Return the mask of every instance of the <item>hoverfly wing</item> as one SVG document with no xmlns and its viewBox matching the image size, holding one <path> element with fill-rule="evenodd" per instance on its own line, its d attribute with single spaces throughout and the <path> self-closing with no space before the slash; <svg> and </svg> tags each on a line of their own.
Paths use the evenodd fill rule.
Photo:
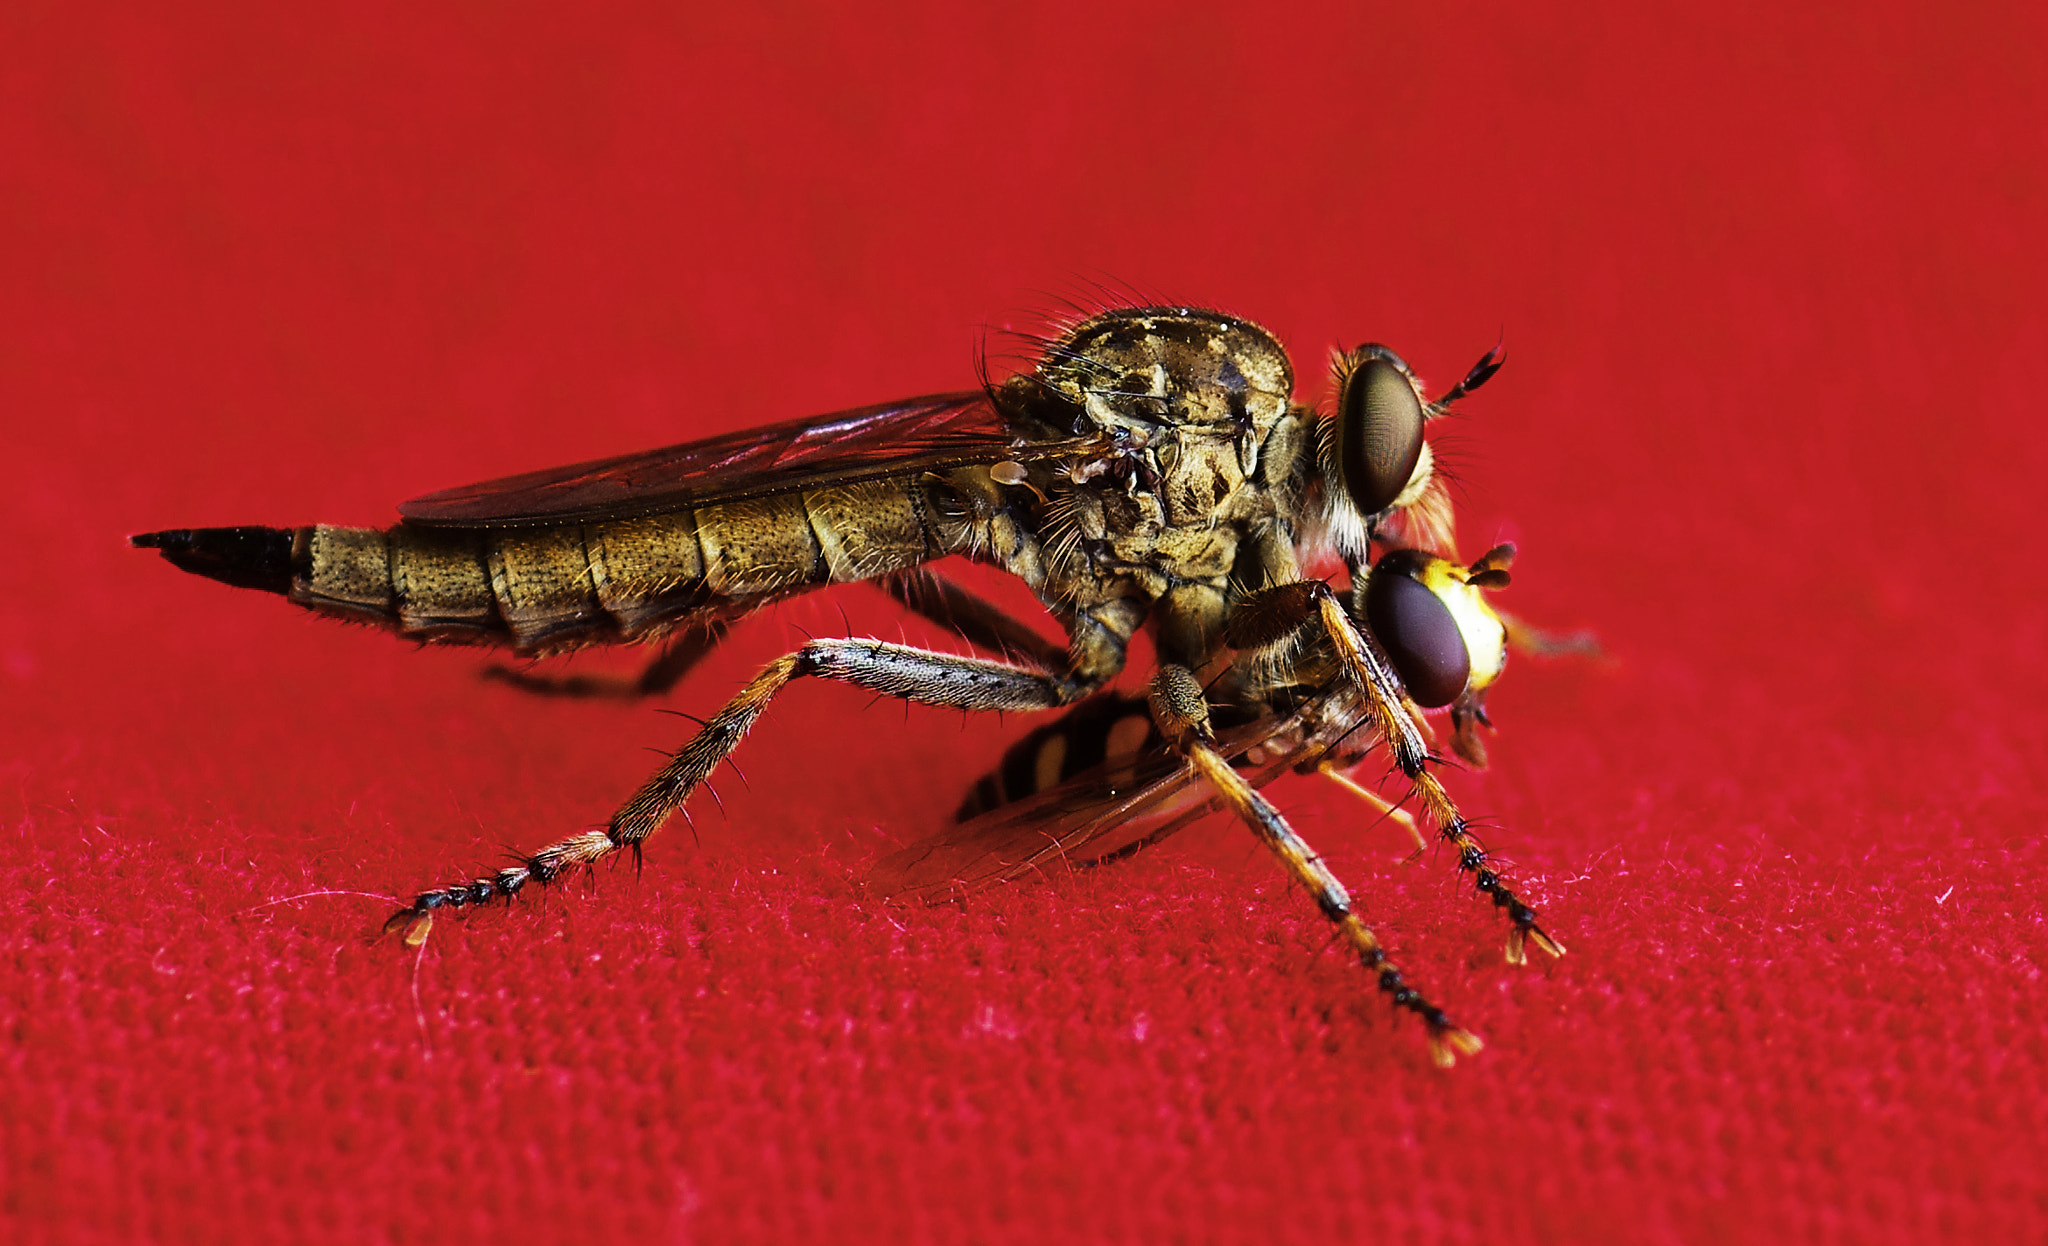
<svg viewBox="0 0 2048 1246">
<path fill-rule="evenodd" d="M 1159 743 L 1140 754 L 1109 759 L 1039 793 L 992 809 L 879 860 L 871 871 L 870 882 L 884 895 L 916 898 L 931 903 L 1009 882 L 1065 861 L 1078 866 L 1096 863 L 1144 840 L 1156 842 L 1219 809 L 1220 799 L 1202 790 L 1189 763 L 1171 749 Z M 1240 762 L 1255 744 L 1272 736 L 1278 719 L 1267 717 L 1223 735 L 1217 749 L 1234 762 Z M 1293 763 L 1292 755 L 1260 759 L 1247 773 L 1254 785 L 1262 786 Z"/>
<path fill-rule="evenodd" d="M 987 812 L 881 859 L 872 870 L 871 881 L 885 896 L 913 896 L 929 903 L 1013 880 L 1063 859 L 1095 857 L 1116 847 L 1104 838 L 1168 803 L 1192 783 L 1192 773 L 1179 757 L 1163 751 L 1145 757 L 1106 764 L 1041 793 Z"/>
<path fill-rule="evenodd" d="M 1033 461 L 1078 452 L 1087 442 L 1025 442 L 984 390 L 919 397 L 739 431 L 666 447 L 521 474 L 427 494 L 404 503 L 398 509 L 408 524 L 449 528 L 500 527 L 623 519 L 804 488 L 1009 460 Z"/>
</svg>

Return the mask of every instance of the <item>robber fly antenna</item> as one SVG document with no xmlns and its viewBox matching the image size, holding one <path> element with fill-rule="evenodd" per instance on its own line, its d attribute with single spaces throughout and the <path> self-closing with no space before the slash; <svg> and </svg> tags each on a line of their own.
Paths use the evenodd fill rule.
<svg viewBox="0 0 2048 1246">
<path fill-rule="evenodd" d="M 1460 382 L 1433 404 L 1436 412 L 1441 412 L 1463 397 L 1481 387 L 1497 372 L 1504 362 L 1504 329 L 1495 344 L 1468 372 Z"/>
</svg>

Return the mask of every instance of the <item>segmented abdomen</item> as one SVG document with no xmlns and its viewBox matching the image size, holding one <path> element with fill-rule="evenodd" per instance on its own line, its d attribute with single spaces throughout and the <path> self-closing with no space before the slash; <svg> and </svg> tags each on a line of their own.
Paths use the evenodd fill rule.
<svg viewBox="0 0 2048 1246">
<path fill-rule="evenodd" d="M 439 529 L 402 524 L 387 530 L 316 525 L 295 531 L 289 599 L 313 610 L 380 623 L 410 637 L 440 642 L 507 644 L 524 654 L 657 635 L 700 611 L 716 617 L 741 612 L 764 599 L 827 583 L 867 579 L 909 567 L 946 551 L 916 481 L 883 480 L 698 507 L 692 511 L 576 525 L 487 529 Z"/>
</svg>

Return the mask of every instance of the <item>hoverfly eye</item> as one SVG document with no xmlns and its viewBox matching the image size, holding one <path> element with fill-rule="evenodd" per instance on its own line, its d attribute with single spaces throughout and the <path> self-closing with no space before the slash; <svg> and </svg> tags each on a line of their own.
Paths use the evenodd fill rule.
<svg viewBox="0 0 2048 1246">
<path fill-rule="evenodd" d="M 1464 636 L 1450 610 L 1433 591 L 1406 573 L 1406 563 L 1398 550 L 1376 565 L 1366 586 L 1365 620 L 1415 702 L 1426 709 L 1452 704 L 1464 691 L 1470 678 L 1471 660 Z"/>
<path fill-rule="evenodd" d="M 1424 412 L 1412 384 L 1401 368 L 1386 357 L 1370 356 L 1348 375 L 1340 393 L 1337 423 L 1338 469 L 1350 500 L 1360 515 L 1368 518 L 1385 512 L 1407 487 L 1422 453 Z"/>
</svg>

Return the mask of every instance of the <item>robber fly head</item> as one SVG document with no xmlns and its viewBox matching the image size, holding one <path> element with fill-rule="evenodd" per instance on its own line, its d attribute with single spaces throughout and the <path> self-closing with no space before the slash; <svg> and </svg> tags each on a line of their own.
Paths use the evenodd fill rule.
<svg viewBox="0 0 2048 1246">
<path fill-rule="evenodd" d="M 1424 430 L 1425 423 L 1486 382 L 1501 365 L 1499 346 L 1483 357 L 1457 386 L 1434 403 L 1425 400 L 1420 383 L 1403 359 L 1385 346 L 1369 343 L 1337 356 L 1333 365 L 1334 411 L 1323 417 L 1324 527 L 1336 549 L 1355 564 L 1368 559 L 1371 542 L 1394 534 L 1407 543 L 1452 553 L 1453 537 L 1450 499 Z"/>
<path fill-rule="evenodd" d="M 1422 550 L 1403 549 L 1386 552 L 1353 587 L 1353 613 L 1373 635 L 1401 680 L 1410 700 L 1424 709 L 1450 708 L 1455 733 L 1454 746 L 1461 756 L 1483 766 L 1485 755 L 1474 728 L 1487 722 L 1484 695 L 1503 670 L 1506 656 L 1506 628 L 1483 594 L 1507 586 L 1515 548 L 1504 543 L 1467 567 Z"/>
</svg>

